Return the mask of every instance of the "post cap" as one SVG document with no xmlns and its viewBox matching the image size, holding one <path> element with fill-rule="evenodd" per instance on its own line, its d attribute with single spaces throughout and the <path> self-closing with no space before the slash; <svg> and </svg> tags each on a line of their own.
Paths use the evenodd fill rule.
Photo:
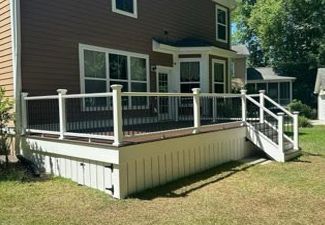
<svg viewBox="0 0 325 225">
<path fill-rule="evenodd" d="M 265 94 L 266 92 L 266 90 L 259 90 L 260 95 L 261 94 Z"/>
<path fill-rule="evenodd" d="M 124 85 L 115 84 L 113 85 L 111 85 L 112 90 L 122 90 L 123 86 Z"/>
<path fill-rule="evenodd" d="M 241 94 L 246 95 L 247 94 L 247 90 L 245 89 L 241 89 L 241 92 L 240 90 Z"/>
<path fill-rule="evenodd" d="M 60 94 L 64 95 L 69 91 L 66 89 L 57 89 L 57 93 Z"/>
<path fill-rule="evenodd" d="M 193 88 L 192 90 L 194 94 L 199 94 L 201 91 L 201 89 L 199 88 Z"/>
<path fill-rule="evenodd" d="M 279 116 L 284 116 L 286 114 L 282 112 L 280 112 L 276 114 Z"/>
<path fill-rule="evenodd" d="M 294 115 L 299 115 L 301 113 L 299 111 L 295 111 L 291 113 Z"/>
<path fill-rule="evenodd" d="M 22 97 L 26 97 L 30 94 L 26 92 L 22 92 L 21 95 Z"/>
</svg>

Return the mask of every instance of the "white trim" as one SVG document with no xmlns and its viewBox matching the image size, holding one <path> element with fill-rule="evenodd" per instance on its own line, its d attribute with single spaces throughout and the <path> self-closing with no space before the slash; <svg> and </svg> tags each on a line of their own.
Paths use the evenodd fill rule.
<svg viewBox="0 0 325 225">
<path fill-rule="evenodd" d="M 79 55 L 80 77 L 80 87 L 81 93 L 85 93 L 85 80 L 101 80 L 106 81 L 106 90 L 109 94 L 111 92 L 110 87 L 112 81 L 120 82 L 124 82 L 128 84 L 128 92 L 132 91 L 131 87 L 132 83 L 141 83 L 146 84 L 148 93 L 150 90 L 150 80 L 149 55 L 131 52 L 101 47 L 88 45 L 79 43 Z M 106 74 L 106 78 L 85 78 L 84 58 L 84 54 L 83 54 L 85 50 L 94 51 L 105 53 Z M 116 79 L 111 79 L 109 72 L 109 54 L 115 54 L 125 56 L 127 57 L 127 64 L 128 76 L 126 80 Z M 141 58 L 146 60 L 146 81 L 142 81 L 132 80 L 131 75 L 131 57 L 137 58 Z M 128 102 L 130 108 L 132 105 L 132 98 Z M 148 108 L 149 103 L 148 101 L 147 106 Z"/>
<path fill-rule="evenodd" d="M 214 55 L 227 58 L 231 57 L 232 58 L 238 58 L 238 54 L 235 52 L 231 50 L 220 48 L 214 46 L 202 47 L 176 47 L 160 43 L 154 40 L 152 42 L 153 49 L 151 49 L 155 52 L 157 52 L 169 54 L 203 54 Z"/>
<path fill-rule="evenodd" d="M 229 42 L 229 25 L 230 27 L 229 20 L 229 16 L 228 9 L 217 4 L 216 5 L 215 13 L 216 29 L 216 40 L 220 42 L 227 43 Z M 219 38 L 218 27 L 220 26 L 224 26 L 226 29 L 226 35 L 225 39 L 221 39 Z M 225 13 L 225 22 L 226 24 L 219 23 L 218 18 L 218 10 L 224 11 Z"/>
<path fill-rule="evenodd" d="M 228 8 L 231 10 L 234 10 L 236 8 L 237 4 L 235 0 L 212 0 L 212 2 L 219 4 Z"/>
<path fill-rule="evenodd" d="M 121 14 L 122 15 L 127 16 L 138 19 L 138 11 L 137 0 L 133 0 L 133 6 L 134 12 L 132 13 L 127 12 L 116 8 L 116 0 L 112 0 L 112 11 L 115 13 Z"/>
<path fill-rule="evenodd" d="M 215 84 L 223 84 L 224 88 L 224 93 L 226 93 L 227 77 L 227 72 L 226 68 L 227 68 L 226 64 L 226 60 L 214 59 L 212 59 L 211 72 L 212 70 L 212 78 L 211 82 L 212 88 L 212 93 L 215 93 Z M 219 64 L 223 64 L 224 68 L 224 82 L 215 82 L 214 63 L 215 65 L 216 63 Z"/>
</svg>

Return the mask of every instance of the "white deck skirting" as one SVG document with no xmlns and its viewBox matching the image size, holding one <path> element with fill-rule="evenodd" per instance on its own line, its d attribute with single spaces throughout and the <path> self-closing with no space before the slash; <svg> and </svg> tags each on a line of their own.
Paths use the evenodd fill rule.
<svg viewBox="0 0 325 225">
<path fill-rule="evenodd" d="M 131 194 L 165 184 L 174 180 L 194 174 L 217 166 L 230 161 L 239 160 L 251 154 L 253 147 L 250 143 L 245 140 L 246 136 L 246 127 L 240 127 L 219 131 L 199 134 L 140 144 L 126 146 L 117 148 L 109 145 L 93 144 L 78 142 L 29 137 L 25 139 L 22 150 L 22 154 L 26 157 L 32 160 L 40 167 L 44 168 L 47 173 L 71 179 L 77 183 L 104 191 L 116 198 L 125 198 Z"/>
</svg>

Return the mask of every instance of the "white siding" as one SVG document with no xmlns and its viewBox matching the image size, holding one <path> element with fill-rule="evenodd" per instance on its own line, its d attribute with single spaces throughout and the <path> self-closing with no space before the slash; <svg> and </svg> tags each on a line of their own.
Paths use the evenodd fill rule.
<svg viewBox="0 0 325 225">
<path fill-rule="evenodd" d="M 105 151 L 98 149 L 98 146 L 90 146 L 80 143 L 73 143 L 67 144 L 67 142 L 39 140 L 30 138 L 25 141 L 30 144 L 24 147 L 23 152 L 25 156 L 33 160 L 40 167 L 44 168 L 47 173 L 71 179 L 79 184 L 105 191 L 112 196 L 112 191 L 105 190 L 114 186 L 114 197 L 119 198 L 123 198 L 131 194 L 138 192 L 157 186 L 162 185 L 177 179 L 209 169 L 221 164 L 234 160 L 238 160 L 247 156 L 251 153 L 251 145 L 245 141 L 246 135 L 246 129 L 243 127 L 233 129 L 169 139 L 148 143 L 122 147 L 118 149 L 108 147 Z M 30 151 L 31 146 L 39 146 L 34 151 Z M 79 156 L 75 157 L 76 149 L 79 149 Z M 91 159 L 86 159 L 88 155 L 92 155 Z M 114 169 L 108 168 L 114 163 Z M 100 157 L 92 154 L 100 153 Z M 97 157 L 99 160 L 92 160 Z M 60 152 L 65 154 L 57 154 Z"/>
</svg>

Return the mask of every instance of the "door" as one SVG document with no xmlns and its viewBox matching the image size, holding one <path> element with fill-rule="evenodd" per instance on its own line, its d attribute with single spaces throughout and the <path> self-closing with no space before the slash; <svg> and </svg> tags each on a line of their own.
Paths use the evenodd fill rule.
<svg viewBox="0 0 325 225">
<path fill-rule="evenodd" d="M 170 84 L 169 86 L 170 80 L 170 73 L 171 75 L 170 69 L 164 68 L 158 68 L 157 73 L 157 91 L 160 93 L 166 93 L 170 92 Z M 170 105 L 171 101 L 170 97 L 158 97 L 157 100 L 157 107 L 159 118 L 163 120 L 168 119 L 169 119 L 170 112 L 171 108 Z"/>
</svg>

